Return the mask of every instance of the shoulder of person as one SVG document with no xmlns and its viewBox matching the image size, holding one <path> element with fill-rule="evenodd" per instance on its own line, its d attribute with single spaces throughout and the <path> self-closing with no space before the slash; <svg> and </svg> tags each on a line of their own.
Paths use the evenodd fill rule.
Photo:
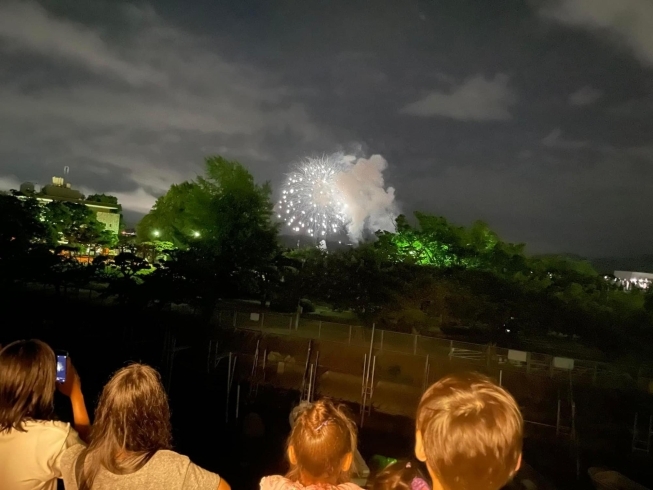
<svg viewBox="0 0 653 490">
<path fill-rule="evenodd" d="M 62 468 L 68 468 L 73 467 L 77 459 L 82 452 L 86 447 L 82 444 L 77 444 L 70 447 L 65 450 L 62 456 L 61 464 Z"/>
<path fill-rule="evenodd" d="M 70 423 L 60 421 L 56 420 L 29 420 L 24 422 L 24 428 L 29 432 L 34 431 L 38 431 L 62 434 L 62 435 L 67 436 L 71 429 Z"/>
<path fill-rule="evenodd" d="M 73 441 L 78 440 L 77 432 L 73 429 L 69 423 L 58 421 L 26 421 L 24 426 L 28 434 L 39 439 L 39 444 L 51 445 L 59 449 L 67 445 L 73 445 Z"/>
<path fill-rule="evenodd" d="M 183 455 L 171 450 L 158 450 L 152 459 L 155 459 L 158 464 L 167 464 L 180 465 L 187 466 L 192 462 L 188 456 Z"/>
<path fill-rule="evenodd" d="M 336 488 L 339 490 L 363 490 L 362 488 L 354 483 L 350 482 L 349 482 L 338 485 Z"/>
<path fill-rule="evenodd" d="M 294 482 L 283 476 L 279 475 L 271 475 L 273 476 L 263 477 L 260 482 L 260 490 L 298 490 L 304 488 L 300 483 Z"/>
<path fill-rule="evenodd" d="M 62 476 L 66 488 L 77 488 L 77 482 L 75 474 L 77 460 L 86 447 L 82 444 L 76 444 L 64 450 L 63 454 L 61 455 L 60 466 Z"/>
</svg>

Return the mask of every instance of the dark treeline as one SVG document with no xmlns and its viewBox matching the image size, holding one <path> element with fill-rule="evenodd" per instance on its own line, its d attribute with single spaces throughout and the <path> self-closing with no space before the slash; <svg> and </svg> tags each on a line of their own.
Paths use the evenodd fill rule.
<svg viewBox="0 0 653 490">
<path fill-rule="evenodd" d="M 208 318 L 220 300 L 250 298 L 279 311 L 296 311 L 299 304 L 309 313 L 315 303 L 335 310 L 356 312 L 361 321 L 404 332 L 448 332 L 470 327 L 495 332 L 538 336 L 553 332 L 578 339 L 585 344 L 600 348 L 611 357 L 644 348 L 653 329 L 653 293 L 636 289 L 627 291 L 597 273 L 588 262 L 563 256 L 527 257 L 523 246 L 505 243 L 481 221 L 468 228 L 454 226 L 441 217 L 416 212 L 412 222 L 400 215 L 395 232 L 379 232 L 375 241 L 336 251 L 324 251 L 317 248 L 286 250 L 279 245 L 279 224 L 274 221 L 270 186 L 256 184 L 251 174 L 239 163 L 212 156 L 206 160 L 206 175 L 171 187 L 139 224 L 136 238 L 121 236 L 118 245 L 105 235 L 82 205 L 53 203 L 43 206 L 28 197 L 0 196 L 0 280 L 5 289 L 17 283 L 34 282 L 60 287 L 82 288 L 101 283 L 103 294 L 136 308 L 161 308 L 172 303 L 189 304 Z M 75 258 L 77 251 L 101 246 L 118 247 L 116 256 L 97 255 L 86 265 Z"/>
</svg>

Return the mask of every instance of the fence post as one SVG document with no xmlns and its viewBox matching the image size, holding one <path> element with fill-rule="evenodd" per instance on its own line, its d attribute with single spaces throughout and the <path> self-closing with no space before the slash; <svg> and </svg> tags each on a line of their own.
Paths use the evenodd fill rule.
<svg viewBox="0 0 653 490">
<path fill-rule="evenodd" d="M 322 321 L 319 321 L 318 328 L 318 339 L 321 338 L 321 333 Z"/>
<path fill-rule="evenodd" d="M 375 328 L 375 323 L 373 323 L 371 335 L 370 346 L 369 353 L 368 362 L 371 362 L 372 358 L 373 347 Z M 369 373 L 369 368 L 368 371 Z"/>
<path fill-rule="evenodd" d="M 349 330 L 348 343 L 350 346 L 351 342 L 352 330 L 352 326 L 350 325 L 349 324 Z"/>
<path fill-rule="evenodd" d="M 429 364 L 429 355 L 427 354 L 425 362 L 424 372 L 423 387 L 422 392 L 423 394 L 426 390 L 428 386 L 428 382 Z"/>
<path fill-rule="evenodd" d="M 211 340 L 209 340 L 208 346 L 207 365 L 207 373 L 210 373 L 211 356 L 212 350 L 212 345 L 213 341 Z"/>
<path fill-rule="evenodd" d="M 416 334 L 414 334 L 413 350 L 413 354 L 416 355 L 417 345 L 417 339 L 418 335 Z"/>
<path fill-rule="evenodd" d="M 237 419 L 239 418 L 239 414 L 240 394 L 240 383 L 238 383 L 237 388 L 236 399 L 236 403 L 235 418 Z"/>
<path fill-rule="evenodd" d="M 227 383 L 226 396 L 226 405 L 225 418 L 225 422 L 228 423 L 229 417 L 229 402 L 231 383 L 232 358 L 232 352 L 229 352 L 228 361 Z"/>
<path fill-rule="evenodd" d="M 236 311 L 234 311 L 233 322 L 233 328 L 236 329 L 237 327 L 237 316 L 238 312 Z"/>
<path fill-rule="evenodd" d="M 363 397 L 365 392 L 366 384 L 367 362 L 367 353 L 364 354 L 363 372 L 362 379 L 361 396 L 361 400 L 363 400 Z M 361 409 L 362 411 L 363 404 L 362 402 L 361 405 Z"/>
</svg>

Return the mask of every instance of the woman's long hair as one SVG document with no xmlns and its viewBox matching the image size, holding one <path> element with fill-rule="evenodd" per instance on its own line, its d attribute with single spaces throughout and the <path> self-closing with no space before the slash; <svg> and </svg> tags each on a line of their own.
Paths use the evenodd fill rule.
<svg viewBox="0 0 653 490">
<path fill-rule="evenodd" d="M 133 364 L 117 371 L 103 389 L 95 415 L 91 436 L 91 443 L 88 448 L 78 485 L 79 490 L 91 490 L 93 482 L 101 467 L 115 474 L 128 474 L 137 471 L 145 465 L 158 450 L 171 449 L 171 437 L 170 414 L 167 396 L 161 382 L 158 372 L 149 366 L 141 364 Z"/>
<path fill-rule="evenodd" d="M 7 432 L 12 430 L 25 431 L 23 424 L 27 420 L 52 420 L 54 415 L 54 398 L 56 374 L 56 358 L 52 349 L 45 343 L 39 340 L 21 340 L 9 344 L 0 350 L 0 433 Z"/>
</svg>

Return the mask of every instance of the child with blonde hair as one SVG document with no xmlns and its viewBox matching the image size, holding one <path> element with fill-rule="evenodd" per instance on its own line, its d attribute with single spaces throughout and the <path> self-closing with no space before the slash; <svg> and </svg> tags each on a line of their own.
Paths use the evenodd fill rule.
<svg viewBox="0 0 653 490">
<path fill-rule="evenodd" d="M 420 461 L 425 462 L 432 479 L 432 490 L 498 490 L 510 481 L 521 465 L 523 429 L 523 420 L 516 401 L 505 389 L 496 385 L 487 377 L 477 374 L 446 376 L 428 388 L 422 397 L 417 410 L 415 455 Z"/>
<path fill-rule="evenodd" d="M 291 467 L 286 476 L 275 475 L 263 478 L 260 483 L 260 490 L 287 490 L 318 489 L 361 490 L 358 486 L 350 482 L 353 458 L 357 443 L 357 431 L 354 423 L 345 411 L 345 406 L 335 405 L 329 399 L 323 399 L 304 407 L 297 416 L 287 443 L 287 456 Z"/>
</svg>

